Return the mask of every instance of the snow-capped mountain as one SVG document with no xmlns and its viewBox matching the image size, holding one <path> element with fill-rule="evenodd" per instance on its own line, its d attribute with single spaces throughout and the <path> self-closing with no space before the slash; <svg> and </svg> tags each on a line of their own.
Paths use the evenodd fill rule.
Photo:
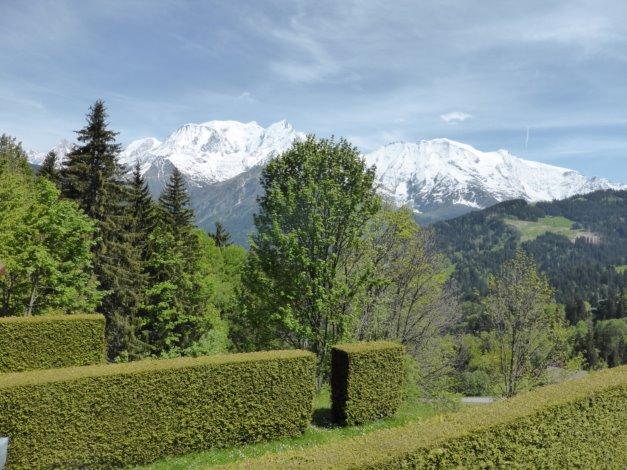
<svg viewBox="0 0 627 470">
<path fill-rule="evenodd" d="M 434 212 L 448 212 L 452 214 L 486 207 L 505 200 L 524 199 L 530 202 L 565 198 L 602 189 L 620 189 L 626 187 L 601 178 L 589 178 L 573 170 L 517 158 L 506 150 L 482 152 L 469 145 L 447 139 L 434 139 L 411 143 L 402 142 L 389 144 L 365 156 L 367 163 L 376 166 L 381 193 L 400 205 L 409 204 L 417 213 Z"/>
<path fill-rule="evenodd" d="M 57 162 L 62 162 L 66 157 L 68 153 L 72 150 L 73 146 L 68 140 L 62 138 L 51 150 L 55 152 L 57 156 Z M 41 152 L 30 150 L 27 154 L 29 162 L 34 165 L 41 165 L 43 162 L 48 152 Z"/>
<path fill-rule="evenodd" d="M 402 142 L 389 144 L 363 156 L 366 164 L 376 166 L 379 193 L 399 205 L 410 205 L 419 220 L 426 222 L 449 218 L 477 209 L 481 209 L 502 201 L 521 198 L 530 201 L 559 199 L 603 189 L 623 189 L 627 187 L 598 178 L 589 178 L 576 171 L 518 158 L 505 150 L 483 152 L 465 144 L 446 139 L 434 139 L 412 143 Z M 256 197 L 260 194 L 259 175 L 264 164 L 290 147 L 294 141 L 306 137 L 285 120 L 264 128 L 255 122 L 210 121 L 198 124 L 186 124 L 172 133 L 163 141 L 150 137 L 131 142 L 120 154 L 120 161 L 130 169 L 138 162 L 154 196 L 158 196 L 174 168 L 180 169 L 187 181 L 198 224 L 211 229 L 216 221 L 222 222 L 237 242 L 245 243 L 247 233 L 252 229 L 252 215 L 256 208 Z M 55 148 L 61 161 L 71 146 L 68 141 L 62 141 Z M 32 152 L 29 156 L 31 163 L 41 163 L 45 155 Z"/>
<path fill-rule="evenodd" d="M 138 160 L 142 167 L 142 172 L 151 178 L 159 180 L 155 186 L 162 186 L 171 171 L 172 167 L 178 168 L 186 177 L 191 186 L 201 186 L 227 180 L 236 176 L 255 166 L 262 164 L 289 148 L 295 140 L 304 138 L 304 134 L 298 132 L 286 121 L 281 121 L 264 128 L 255 122 L 242 123 L 235 121 L 211 121 L 198 124 L 186 124 L 174 132 L 163 142 L 153 138 L 147 138 L 132 142 L 120 155 L 120 161 L 130 167 Z"/>
</svg>

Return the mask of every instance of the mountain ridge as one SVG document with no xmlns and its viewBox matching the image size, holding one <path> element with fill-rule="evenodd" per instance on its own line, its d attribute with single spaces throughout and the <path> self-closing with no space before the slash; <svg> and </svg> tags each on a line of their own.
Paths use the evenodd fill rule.
<svg viewBox="0 0 627 470">
<path fill-rule="evenodd" d="M 622 189 L 627 187 L 601 178 L 587 177 L 577 171 L 520 158 L 503 149 L 483 152 L 467 144 L 444 138 L 412 142 L 394 142 L 362 155 L 368 166 L 376 165 L 378 192 L 396 204 L 410 206 L 421 223 L 428 223 L 453 217 L 507 200 L 522 199 L 532 202 L 557 199 L 604 189 Z M 298 131 L 285 119 L 264 127 L 253 121 L 247 122 L 214 120 L 200 123 L 188 123 L 173 131 L 165 140 L 149 137 L 132 141 L 120 152 L 119 160 L 130 169 L 138 161 L 153 195 L 157 197 L 175 167 L 186 177 L 199 226 L 209 230 L 216 221 L 221 221 L 239 243 L 246 243 L 246 235 L 252 227 L 252 214 L 261 191 L 258 181 L 262 166 L 289 148 L 294 141 L 305 139 L 305 134 Z M 68 141 L 57 144 L 62 159 L 71 147 Z M 39 163 L 45 155 L 29 152 L 30 163 Z"/>
</svg>

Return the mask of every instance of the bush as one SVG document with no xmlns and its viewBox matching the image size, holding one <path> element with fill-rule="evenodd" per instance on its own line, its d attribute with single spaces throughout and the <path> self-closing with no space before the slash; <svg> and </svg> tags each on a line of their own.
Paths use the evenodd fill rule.
<svg viewBox="0 0 627 470">
<path fill-rule="evenodd" d="M 463 468 L 591 468 L 624 469 L 627 463 L 627 381 L 627 365 L 594 373 L 584 378 L 539 388 L 491 405 L 469 407 L 460 412 L 414 422 L 404 426 L 374 432 L 357 438 L 338 441 L 311 449 L 265 456 L 236 463 L 225 468 L 307 469 Z"/>
<path fill-rule="evenodd" d="M 68 315 L 46 316 L 12 317 L 0 318 L 0 372 L 15 372 L 39 369 L 98 364 L 105 360 L 105 318 L 101 315 Z"/>
<path fill-rule="evenodd" d="M 311 422 L 315 384 L 315 356 L 307 352 L 294 350 L 146 361 L 5 374 L 0 375 L 0 410 L 12 410 L 0 413 L 0 434 L 11 437 L 8 468 L 111 468 L 149 462 L 159 458 L 219 447 L 299 435 Z"/>
<path fill-rule="evenodd" d="M 467 396 L 480 396 L 489 395 L 491 392 L 492 380 L 489 374 L 482 370 L 477 370 L 473 371 L 465 371 L 460 374 L 459 387 L 459 391 Z"/>
<path fill-rule="evenodd" d="M 382 341 L 336 345 L 332 350 L 331 382 L 332 392 L 332 410 L 334 418 L 339 423 L 350 426 L 393 415 L 397 410 L 402 402 L 404 391 L 404 350 L 400 344 Z"/>
</svg>

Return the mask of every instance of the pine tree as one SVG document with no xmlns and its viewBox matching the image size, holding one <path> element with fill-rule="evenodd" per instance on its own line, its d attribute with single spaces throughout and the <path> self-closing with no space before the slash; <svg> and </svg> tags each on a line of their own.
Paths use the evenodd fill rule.
<svg viewBox="0 0 627 470">
<path fill-rule="evenodd" d="M 159 199 L 160 208 L 161 206 L 163 222 L 169 225 L 176 238 L 185 232 L 185 230 L 194 226 L 194 213 L 190 206 L 190 199 L 186 188 L 186 184 L 182 175 L 179 170 L 175 168 Z"/>
<path fill-rule="evenodd" d="M 91 106 L 87 118 L 87 125 L 77 132 L 79 144 L 70 152 L 60 171 L 61 190 L 65 196 L 76 201 L 86 214 L 95 219 L 98 225 L 98 240 L 93 249 L 95 274 L 105 295 L 99 310 L 107 317 L 107 332 L 109 343 L 109 355 L 113 358 L 134 348 L 135 315 L 141 300 L 141 289 L 137 282 L 141 269 L 139 253 L 134 247 L 132 234 L 129 230 L 129 191 L 128 184 L 124 177 L 125 169 L 118 161 L 120 146 L 116 141 L 117 133 L 108 128 L 106 109 L 103 101 L 99 100 Z"/>
<path fill-rule="evenodd" d="M 157 221 L 156 205 L 151 196 L 146 182 L 141 173 L 141 168 L 138 162 L 134 168 L 130 186 L 129 197 L 129 202 L 130 214 L 132 223 L 130 229 L 134 235 L 134 245 L 140 248 L 142 255 L 142 259 L 145 259 L 146 253 L 146 245 L 148 236 L 155 228 Z"/>
<path fill-rule="evenodd" d="M 46 178 L 50 181 L 56 184 L 59 179 L 59 172 L 57 166 L 58 159 L 55 151 L 51 150 L 46 156 L 42 164 L 42 166 L 39 172 L 39 175 Z"/>
<path fill-rule="evenodd" d="M 149 284 L 146 294 L 146 299 L 142 309 L 143 334 L 155 355 L 182 353 L 203 336 L 211 327 L 210 320 L 211 308 L 209 303 L 210 295 L 209 286 L 205 285 L 198 234 L 194 227 L 194 213 L 189 205 L 190 201 L 181 172 L 175 170 L 159 198 L 159 220 L 148 241 L 148 256 L 146 262 Z"/>
<path fill-rule="evenodd" d="M 214 240 L 215 244 L 218 248 L 223 248 L 231 245 L 231 235 L 224 227 L 220 222 L 215 222 L 215 232 L 208 235 Z"/>
</svg>

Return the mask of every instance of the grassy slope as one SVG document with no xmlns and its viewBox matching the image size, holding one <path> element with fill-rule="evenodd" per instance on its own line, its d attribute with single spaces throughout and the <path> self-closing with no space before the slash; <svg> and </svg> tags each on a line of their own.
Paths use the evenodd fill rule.
<svg viewBox="0 0 627 470">
<path fill-rule="evenodd" d="M 573 240 L 584 231 L 572 229 L 573 222 L 562 216 L 548 216 L 540 218 L 536 221 L 527 221 L 510 218 L 504 219 L 504 222 L 516 228 L 521 234 L 521 242 L 532 240 L 545 233 L 553 233 L 565 236 Z"/>
<path fill-rule="evenodd" d="M 275 453 L 290 450 L 299 450 L 341 439 L 366 434 L 376 430 L 391 428 L 436 415 L 440 412 L 436 406 L 413 399 L 406 402 L 394 417 L 360 426 L 346 428 L 334 427 L 330 419 L 330 395 L 329 390 L 325 388 L 317 397 L 314 404 L 314 422 L 301 437 L 284 439 L 277 441 L 240 446 L 175 457 L 156 462 L 148 466 L 137 468 L 158 470 L 173 469 L 198 469 L 205 468 L 215 465 L 228 463 L 269 453 Z"/>
</svg>

